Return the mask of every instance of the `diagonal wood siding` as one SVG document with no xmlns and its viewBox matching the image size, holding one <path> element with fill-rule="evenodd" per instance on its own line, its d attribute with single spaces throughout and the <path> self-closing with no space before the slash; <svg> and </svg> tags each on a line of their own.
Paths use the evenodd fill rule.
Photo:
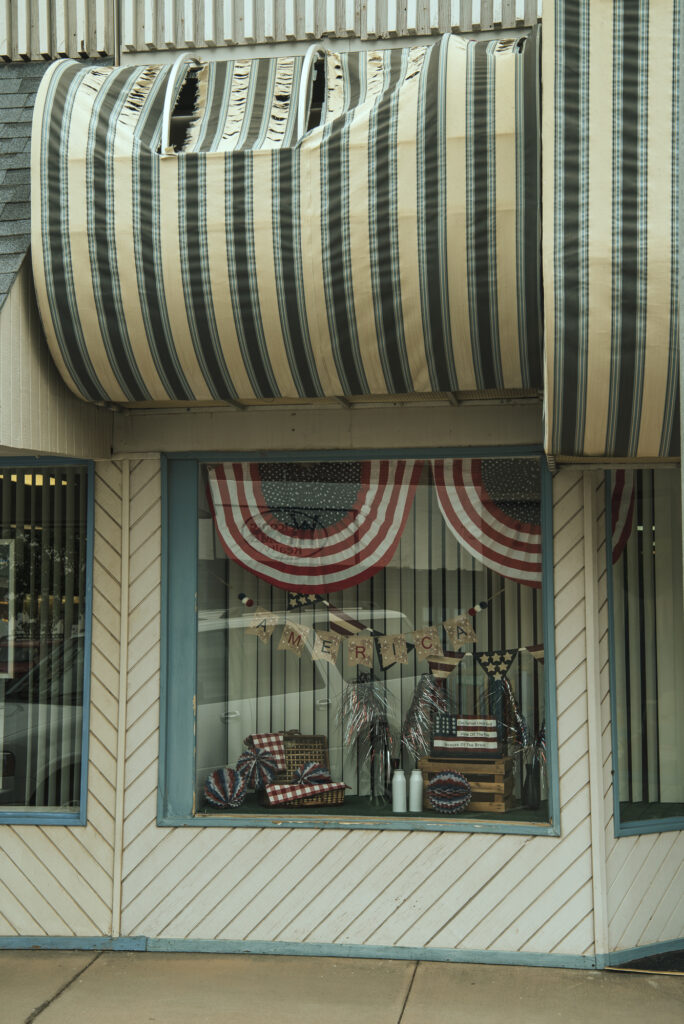
<svg viewBox="0 0 684 1024">
<path fill-rule="evenodd" d="M 562 838 L 386 831 L 158 828 L 155 822 L 157 791 L 160 597 L 160 473 L 157 461 L 144 460 L 131 465 L 131 608 L 129 628 L 129 688 L 121 934 L 165 938 L 299 941 L 583 954 L 593 953 L 584 630 L 584 590 L 581 473 L 563 469 L 554 480 L 556 626 L 562 821 Z"/>
<path fill-rule="evenodd" d="M 110 935 L 112 923 L 111 912 L 112 903 L 117 724 L 118 707 L 121 555 L 121 469 L 117 463 L 98 463 L 95 479 L 95 523 L 91 693 L 88 780 L 88 823 L 86 827 L 0 825 L 0 936 L 81 936 Z"/>
<path fill-rule="evenodd" d="M 601 705 L 605 838 L 606 847 L 609 942 L 612 951 L 684 938 L 684 832 L 667 832 L 615 838 L 614 833 L 608 618 L 605 518 L 605 488 L 602 474 L 597 474 L 596 483 L 598 519 L 599 623 L 601 680 Z"/>
</svg>

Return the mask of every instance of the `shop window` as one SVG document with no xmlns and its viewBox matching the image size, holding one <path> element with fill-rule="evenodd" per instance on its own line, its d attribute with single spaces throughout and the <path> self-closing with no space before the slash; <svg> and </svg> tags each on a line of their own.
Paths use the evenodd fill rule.
<svg viewBox="0 0 684 1024">
<path fill-rule="evenodd" d="M 166 816 L 181 762 L 192 763 L 193 815 L 213 822 L 277 818 L 420 819 L 438 826 L 475 818 L 515 826 L 549 826 L 552 784 L 547 771 L 546 738 L 551 706 L 547 697 L 542 579 L 542 468 L 539 458 L 389 459 L 351 461 L 205 462 L 168 462 L 168 600 L 166 664 L 167 768 L 161 784 Z M 186 669 L 194 674 L 193 717 L 179 723 L 190 699 Z M 197 486 L 192 528 L 187 508 L 191 480 Z M 188 544 L 188 527 L 196 533 L 196 549 Z M 183 783 L 174 788 L 184 806 Z"/>
<path fill-rule="evenodd" d="M 34 465 L 0 467 L 0 821 L 18 812 L 38 812 L 79 818 L 83 805 L 84 696 L 87 611 L 86 558 L 88 505 L 88 472 L 86 468 Z"/>
<path fill-rule="evenodd" d="M 665 468 L 656 470 L 618 471 L 608 475 L 609 515 L 611 541 L 609 549 L 612 714 L 616 829 L 635 833 L 661 827 L 684 828 L 684 686 L 681 669 L 684 653 L 682 582 L 681 484 L 679 471 Z"/>
</svg>

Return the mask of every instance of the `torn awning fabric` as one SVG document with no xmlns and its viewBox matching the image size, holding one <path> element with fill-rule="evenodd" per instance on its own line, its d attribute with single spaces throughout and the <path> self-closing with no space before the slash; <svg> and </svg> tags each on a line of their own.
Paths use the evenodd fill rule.
<svg viewBox="0 0 684 1024">
<path fill-rule="evenodd" d="M 88 400 L 121 402 L 220 401 L 447 391 L 537 391 L 542 385 L 539 227 L 537 34 L 522 40 L 469 41 L 448 35 L 433 45 L 383 51 L 340 61 L 340 80 L 320 125 L 298 138 L 292 117 L 302 83 L 300 65 L 267 59 L 246 67 L 199 69 L 197 109 L 182 152 L 159 153 L 168 66 L 101 68 L 59 60 L 45 74 L 35 107 L 32 158 L 32 255 L 39 307 L 53 358 L 71 389 Z"/>
</svg>

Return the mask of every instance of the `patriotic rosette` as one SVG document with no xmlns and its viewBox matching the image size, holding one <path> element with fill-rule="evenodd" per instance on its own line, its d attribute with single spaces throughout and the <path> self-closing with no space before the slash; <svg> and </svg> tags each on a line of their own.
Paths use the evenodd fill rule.
<svg viewBox="0 0 684 1024">
<path fill-rule="evenodd" d="M 272 782 L 278 770 L 278 765 L 275 757 L 269 752 L 257 746 L 253 746 L 243 752 L 237 761 L 236 768 L 245 780 L 247 787 L 257 791 L 264 789 L 266 785 Z"/>
<path fill-rule="evenodd" d="M 307 762 L 295 770 L 293 782 L 297 784 L 311 784 L 328 783 L 332 781 L 329 771 L 323 765 L 318 762 Z"/>
<path fill-rule="evenodd" d="M 240 772 L 229 768 L 219 768 L 210 773 L 205 783 L 204 794 L 207 804 L 222 809 L 239 807 L 244 801 L 246 794 L 246 781 Z"/>
<path fill-rule="evenodd" d="M 427 797 L 432 808 L 439 813 L 452 814 L 463 813 L 470 803 L 472 796 L 471 786 L 467 778 L 459 772 L 445 771 L 433 776 L 427 785 Z"/>
</svg>

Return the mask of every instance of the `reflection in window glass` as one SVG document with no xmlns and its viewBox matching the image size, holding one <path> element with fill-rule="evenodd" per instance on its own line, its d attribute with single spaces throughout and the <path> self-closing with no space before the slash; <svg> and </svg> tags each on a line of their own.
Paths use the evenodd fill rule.
<svg viewBox="0 0 684 1024">
<path fill-rule="evenodd" d="M 87 472 L 81 468 L 0 468 L 0 809 L 64 809 L 73 812 L 79 809 L 83 710 L 83 677 L 85 612 L 86 520 Z"/>
<path fill-rule="evenodd" d="M 681 527 L 681 488 L 679 471 L 663 470 L 619 471 L 611 474 L 612 552 L 612 630 L 614 659 L 613 672 L 617 774 L 621 823 L 684 816 L 684 686 L 681 668 L 684 656 Z"/>
<path fill-rule="evenodd" d="M 282 812 L 393 816 L 392 794 L 402 808 L 399 768 L 404 772 L 408 796 L 414 769 L 414 813 L 442 820 L 462 814 L 517 821 L 548 821 L 545 763 L 545 700 L 541 584 L 541 491 L 538 458 L 278 463 L 213 463 L 200 466 L 198 553 L 196 804 L 201 813 Z M 296 785 L 314 787 L 306 798 Z"/>
</svg>

